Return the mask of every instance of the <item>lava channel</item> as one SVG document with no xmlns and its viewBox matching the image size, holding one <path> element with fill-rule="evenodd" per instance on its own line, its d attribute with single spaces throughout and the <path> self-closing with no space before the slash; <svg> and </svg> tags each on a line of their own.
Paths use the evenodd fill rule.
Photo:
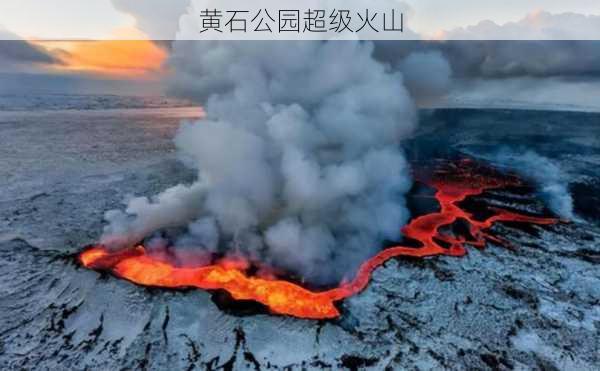
<svg viewBox="0 0 600 371">
<path fill-rule="evenodd" d="M 388 260 L 397 257 L 409 257 L 422 258 L 442 255 L 460 257 L 467 253 L 466 244 L 482 249 L 488 240 L 501 245 L 508 245 L 507 241 L 491 233 L 490 229 L 496 222 L 516 222 L 543 225 L 557 224 L 558 219 L 529 216 L 497 208 L 488 208 L 492 215 L 480 221 L 474 215 L 461 208 L 460 202 L 472 196 L 479 195 L 488 190 L 521 185 L 519 178 L 499 174 L 482 168 L 471 160 L 465 159 L 437 171 L 426 183 L 436 190 L 435 197 L 441 206 L 438 211 L 414 218 L 402 230 L 404 237 L 418 242 L 419 247 L 396 246 L 385 249 L 362 264 L 352 279 L 343 281 L 338 287 L 324 291 L 312 291 L 295 283 L 273 277 L 260 277 L 249 273 L 250 264 L 237 258 L 225 258 L 211 265 L 195 267 L 183 267 L 164 259 L 153 256 L 141 245 L 120 251 L 112 251 L 101 245 L 88 248 L 79 255 L 79 261 L 87 268 L 110 271 L 117 276 L 140 285 L 168 288 L 182 288 L 193 287 L 205 290 L 225 290 L 236 300 L 252 300 L 267 306 L 273 313 L 311 319 L 325 319 L 338 317 L 340 313 L 335 303 L 362 291 L 368 284 L 374 270 Z M 451 225 L 459 219 L 467 222 L 470 236 L 460 237 L 442 233 L 442 227 Z"/>
</svg>

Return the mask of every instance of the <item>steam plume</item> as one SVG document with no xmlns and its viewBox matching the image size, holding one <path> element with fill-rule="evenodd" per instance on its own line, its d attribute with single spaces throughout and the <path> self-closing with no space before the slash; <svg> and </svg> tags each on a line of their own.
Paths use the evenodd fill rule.
<svg viewBox="0 0 600 371">
<path fill-rule="evenodd" d="M 531 180 L 537 184 L 539 192 L 543 199 L 547 202 L 550 209 L 559 216 L 568 220 L 573 220 L 574 216 L 573 209 L 573 202 L 572 197 L 568 189 L 568 183 L 565 176 L 559 166 L 551 160 L 532 151 L 528 151 L 521 153 L 513 152 L 506 149 L 497 153 L 491 157 L 492 161 L 502 166 L 507 167 L 521 174 L 522 176 Z"/>
<path fill-rule="evenodd" d="M 269 261 L 317 282 L 337 280 L 373 253 L 384 239 L 397 239 L 408 216 L 403 197 L 411 185 L 407 164 L 400 148 L 400 141 L 412 132 L 416 122 L 414 104 L 403 84 L 402 74 L 373 59 L 373 44 L 368 42 L 181 42 L 174 43 L 171 65 L 175 71 L 172 87 L 173 93 L 205 102 L 206 117 L 200 121 L 183 123 L 175 139 L 181 161 L 198 171 L 197 181 L 190 185 L 178 185 L 150 199 L 144 197 L 131 200 L 126 211 L 108 211 L 104 242 L 114 247 L 133 244 L 155 231 L 170 227 L 188 226 L 187 231 L 176 243 L 179 247 L 234 250 Z"/>
</svg>

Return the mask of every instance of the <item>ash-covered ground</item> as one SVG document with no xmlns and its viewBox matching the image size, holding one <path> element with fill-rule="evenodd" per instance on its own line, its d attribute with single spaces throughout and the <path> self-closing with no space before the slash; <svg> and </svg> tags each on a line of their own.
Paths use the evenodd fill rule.
<svg viewBox="0 0 600 371">
<path fill-rule="evenodd" d="M 509 225 L 496 226 L 493 231 L 514 243 L 513 250 L 491 244 L 484 250 L 471 249 L 465 258 L 438 257 L 424 260 L 393 259 L 376 271 L 366 291 L 342 303 L 343 317 L 332 321 L 315 321 L 221 309 L 215 303 L 214 294 L 198 290 L 167 290 L 146 288 L 80 267 L 73 257 L 84 246 L 96 242 L 103 228 L 103 212 L 120 207 L 126 195 L 153 195 L 171 185 L 192 180 L 194 175 L 177 162 L 171 140 L 182 118 L 192 113 L 188 109 L 170 109 L 31 112 L 0 112 L 0 369 L 159 369 L 443 369 L 541 369 L 594 370 L 600 366 L 600 155 L 600 114 L 528 111 L 442 110 L 421 112 L 420 132 L 406 144 L 409 157 L 416 161 L 455 156 L 459 153 L 488 154 L 501 147 L 516 151 L 531 150 L 553 161 L 567 176 L 568 188 L 574 198 L 575 221 L 546 227 Z M 472 201 L 546 215 L 549 211 L 537 193 L 502 190 L 487 193 Z"/>
</svg>

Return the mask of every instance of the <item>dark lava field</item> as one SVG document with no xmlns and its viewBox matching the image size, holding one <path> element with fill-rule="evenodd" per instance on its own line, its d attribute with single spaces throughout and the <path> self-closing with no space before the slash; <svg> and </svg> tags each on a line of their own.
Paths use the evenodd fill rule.
<svg viewBox="0 0 600 371">
<path fill-rule="evenodd" d="M 471 248 L 465 257 L 436 257 L 422 260 L 401 258 L 388 261 L 375 271 L 369 286 L 361 293 L 340 303 L 341 317 L 320 322 L 275 315 L 224 302 L 221 294 L 195 290 L 170 290 L 141 287 L 108 274 L 82 268 L 74 257 L 83 247 L 95 243 L 102 232 L 104 211 L 121 207 L 128 195 L 153 195 L 169 186 L 192 180 L 194 175 L 177 161 L 171 138 L 187 111 L 177 108 L 130 110 L 27 112 L 1 112 L 0 120 L 0 369 L 62 370 L 269 369 L 404 369 L 597 370 L 600 358 L 600 114 L 514 110 L 421 110 L 420 129 L 404 146 L 412 164 L 466 156 L 488 162 L 498 150 L 517 155 L 531 150 L 562 170 L 562 181 L 573 200 L 573 220 L 548 226 L 496 224 L 492 232 L 511 242 L 511 248 L 490 243 L 482 250 Z M 469 200 L 474 205 L 508 208 L 533 215 L 553 216 L 549 205 L 532 176 L 530 187 L 525 190 L 496 189 Z M 434 207 L 417 199 L 428 191 L 415 188 L 408 201 L 416 209 Z"/>
</svg>

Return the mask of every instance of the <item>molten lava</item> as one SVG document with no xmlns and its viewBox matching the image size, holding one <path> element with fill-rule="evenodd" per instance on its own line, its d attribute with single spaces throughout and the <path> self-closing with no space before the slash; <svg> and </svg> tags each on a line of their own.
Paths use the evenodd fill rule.
<svg viewBox="0 0 600 371">
<path fill-rule="evenodd" d="M 274 313 L 312 319 L 334 318 L 340 315 L 335 303 L 358 293 L 366 287 L 374 270 L 388 260 L 397 257 L 416 257 L 420 258 L 440 255 L 463 256 L 467 252 L 465 244 L 484 249 L 487 240 L 506 246 L 506 241 L 488 232 L 495 222 L 516 222 L 548 225 L 557 223 L 558 219 L 529 216 L 496 208 L 489 208 L 493 215 L 481 221 L 461 207 L 460 203 L 469 197 L 479 195 L 488 190 L 521 185 L 516 177 L 502 176 L 489 170 L 484 171 L 471 160 L 463 160 L 458 163 L 436 172 L 426 183 L 436 190 L 435 197 L 439 203 L 440 210 L 415 218 L 403 228 L 404 236 L 419 243 L 419 247 L 397 246 L 385 249 L 361 265 L 352 280 L 342 282 L 338 287 L 325 291 L 312 291 L 290 282 L 265 275 L 259 277 L 248 273 L 249 266 L 238 258 L 221 260 L 211 265 L 196 267 L 182 267 L 166 260 L 151 256 L 143 246 L 119 251 L 112 251 L 102 246 L 96 246 L 83 251 L 78 258 L 85 267 L 100 270 L 109 270 L 118 276 L 140 285 L 170 288 L 195 287 L 206 290 L 226 289 L 235 300 L 251 300 L 264 304 Z M 451 225 L 461 219 L 467 222 L 470 236 L 460 237 L 442 233 L 442 227 Z"/>
</svg>

